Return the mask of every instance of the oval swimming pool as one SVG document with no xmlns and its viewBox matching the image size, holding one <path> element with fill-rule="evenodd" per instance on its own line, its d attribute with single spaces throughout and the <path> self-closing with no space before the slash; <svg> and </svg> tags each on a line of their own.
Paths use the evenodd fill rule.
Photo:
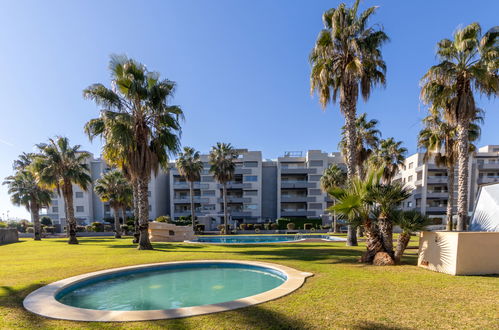
<svg viewBox="0 0 499 330">
<path fill-rule="evenodd" d="M 301 272 L 285 266 L 255 261 L 212 260 L 163 263 L 124 267 L 80 275 L 49 284 L 29 294 L 23 302 L 24 307 L 33 313 L 52 318 L 83 321 L 134 321 L 176 318 L 218 312 L 240 308 L 264 302 L 281 297 L 299 288 L 311 273 Z"/>
<path fill-rule="evenodd" d="M 196 239 L 188 242 L 199 243 L 231 244 L 260 243 L 271 243 L 288 242 L 301 241 L 308 238 L 315 239 L 321 239 L 329 241 L 344 241 L 345 239 L 340 237 L 336 237 L 328 235 L 301 235 L 241 235 L 207 236 L 200 236 Z"/>
</svg>

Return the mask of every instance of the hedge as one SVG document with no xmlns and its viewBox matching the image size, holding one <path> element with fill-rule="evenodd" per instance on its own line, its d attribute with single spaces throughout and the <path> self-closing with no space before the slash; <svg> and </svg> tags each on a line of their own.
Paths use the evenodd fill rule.
<svg viewBox="0 0 499 330">
<path fill-rule="evenodd" d="M 279 230 L 283 230 L 287 229 L 287 224 L 290 223 L 294 223 L 296 229 L 304 229 L 304 225 L 307 224 L 311 225 L 314 228 L 319 229 L 322 224 L 322 219 L 320 218 L 280 218 L 276 220 Z"/>
</svg>

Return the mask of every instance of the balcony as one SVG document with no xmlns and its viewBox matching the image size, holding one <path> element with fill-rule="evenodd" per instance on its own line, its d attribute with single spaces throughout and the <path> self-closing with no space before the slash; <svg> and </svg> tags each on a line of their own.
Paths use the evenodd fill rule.
<svg viewBox="0 0 499 330">
<path fill-rule="evenodd" d="M 428 213 L 437 214 L 445 214 L 446 212 L 447 206 L 428 206 L 426 209 L 427 214 Z"/>
<path fill-rule="evenodd" d="M 314 216 L 315 214 L 315 212 L 306 210 L 302 210 L 298 209 L 294 210 L 289 209 L 285 210 L 281 210 L 281 217 L 291 217 L 310 216 Z"/>
<path fill-rule="evenodd" d="M 316 168 L 298 167 L 281 167 L 281 173 L 284 174 L 315 174 L 317 173 L 317 169 Z"/>
<path fill-rule="evenodd" d="M 447 184 L 448 182 L 448 177 L 446 176 L 428 176 L 427 179 L 427 184 Z"/>
<path fill-rule="evenodd" d="M 236 168 L 235 170 L 235 174 L 239 174 L 244 175 L 252 174 L 252 170 L 250 169 L 240 168 Z"/>
<path fill-rule="evenodd" d="M 281 181 L 281 188 L 314 188 L 316 187 L 316 183 L 312 182 L 304 181 Z"/>
<path fill-rule="evenodd" d="M 250 189 L 252 188 L 252 184 L 251 183 L 233 182 L 232 182 L 227 184 L 227 189 Z M 220 189 L 224 188 L 222 184 L 219 184 L 216 186 Z"/>
<path fill-rule="evenodd" d="M 251 203 L 251 198 L 244 197 L 228 196 L 227 199 L 228 203 Z M 223 198 L 219 198 L 218 201 L 219 203 L 223 203 Z"/>
<path fill-rule="evenodd" d="M 485 164 L 478 164 L 478 169 L 481 170 L 499 170 L 499 163 L 489 163 Z"/>
<path fill-rule="evenodd" d="M 317 198 L 313 197 L 309 197 L 305 195 L 304 196 L 294 195 L 296 196 L 290 195 L 281 195 L 281 202 L 287 202 L 285 203 L 292 202 L 298 202 L 302 203 L 311 202 L 315 202 Z"/>
<path fill-rule="evenodd" d="M 479 183 L 477 184 L 488 184 L 496 182 L 499 182 L 499 178 L 497 177 L 480 177 L 482 178 L 478 178 L 477 182 Z"/>
<path fill-rule="evenodd" d="M 190 197 L 191 196 L 179 196 L 173 198 L 173 203 L 180 203 L 184 204 L 189 203 L 191 202 Z M 204 203 L 209 203 L 209 198 L 206 198 L 198 196 L 194 196 L 194 202 L 203 204 Z"/>
<path fill-rule="evenodd" d="M 176 189 L 183 189 L 181 190 L 189 189 L 189 184 L 186 182 L 185 182 L 178 181 L 173 183 L 173 188 Z M 209 184 L 205 183 L 194 183 L 194 189 L 207 189 L 209 188 Z"/>
</svg>

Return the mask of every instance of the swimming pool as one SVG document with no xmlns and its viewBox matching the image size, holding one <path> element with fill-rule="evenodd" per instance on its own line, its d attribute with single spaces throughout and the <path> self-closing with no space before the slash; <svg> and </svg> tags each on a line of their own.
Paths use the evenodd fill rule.
<svg viewBox="0 0 499 330">
<path fill-rule="evenodd" d="M 173 318 L 204 314 L 240 308 L 278 298 L 299 288 L 307 277 L 313 274 L 298 271 L 288 267 L 268 263 L 244 261 L 206 261 L 177 262 L 127 267 L 108 270 L 77 276 L 53 283 L 37 290 L 28 295 L 23 303 L 26 309 L 39 315 L 61 319 L 87 321 L 131 321 Z"/>
<path fill-rule="evenodd" d="M 244 244 L 267 243 L 292 242 L 297 241 L 302 241 L 309 238 L 312 239 L 321 239 L 329 241 L 345 241 L 344 238 L 327 235 L 302 235 L 299 234 L 295 235 L 242 235 L 208 236 L 200 236 L 196 239 L 191 241 L 186 242 L 201 243 L 226 244 Z"/>
</svg>

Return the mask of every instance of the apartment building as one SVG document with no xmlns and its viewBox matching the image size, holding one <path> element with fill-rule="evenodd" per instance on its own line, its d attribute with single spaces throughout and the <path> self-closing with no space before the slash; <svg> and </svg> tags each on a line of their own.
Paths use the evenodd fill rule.
<svg viewBox="0 0 499 330">
<path fill-rule="evenodd" d="M 445 224 L 445 217 L 447 208 L 448 196 L 448 176 L 447 169 L 442 167 L 437 167 L 432 160 L 424 162 L 422 153 L 416 153 L 406 158 L 404 165 L 394 179 L 407 185 L 412 191 L 412 196 L 402 203 L 402 209 L 417 209 L 434 219 L 434 223 L 439 224 Z M 476 197 L 480 186 L 487 184 L 494 183 L 499 181 L 499 145 L 488 145 L 478 149 L 475 153 L 471 155 L 469 160 L 468 201 L 468 210 L 471 215 Z M 453 213 L 457 212 L 457 168 L 455 172 L 454 189 L 454 198 Z"/>
</svg>

